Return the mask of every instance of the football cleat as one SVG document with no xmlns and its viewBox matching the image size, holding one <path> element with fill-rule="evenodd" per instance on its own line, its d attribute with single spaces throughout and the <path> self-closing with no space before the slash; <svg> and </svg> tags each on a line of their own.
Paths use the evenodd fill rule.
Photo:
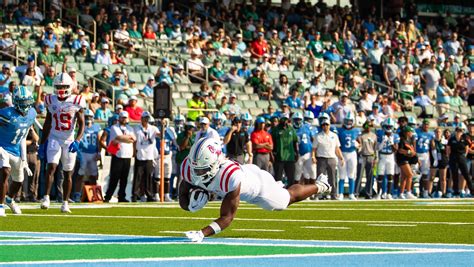
<svg viewBox="0 0 474 267">
<path fill-rule="evenodd" d="M 0 205 L 0 217 L 6 217 L 6 215 L 5 210 L 3 205 Z"/>
<path fill-rule="evenodd" d="M 41 206 L 40 204 L 41 209 L 49 209 L 50 205 L 50 200 L 48 195 L 46 195 L 42 198 L 41 202 Z"/>
<path fill-rule="evenodd" d="M 407 192 L 409 193 L 406 193 L 406 198 L 409 199 L 417 199 L 416 195 L 415 197 L 411 192 Z"/>
<path fill-rule="evenodd" d="M 337 197 L 337 200 L 341 201 L 344 200 L 344 196 L 345 195 L 341 194 Z"/>
<path fill-rule="evenodd" d="M 66 201 L 64 201 L 61 207 L 61 212 L 64 213 L 71 213 L 71 210 L 69 209 L 68 202 Z"/>
<path fill-rule="evenodd" d="M 386 199 L 390 200 L 394 199 L 393 198 L 391 194 L 387 194 Z"/>
<path fill-rule="evenodd" d="M 172 202 L 173 201 L 170 196 L 169 193 L 166 193 L 164 196 L 164 201 L 167 202 Z"/>
<path fill-rule="evenodd" d="M 6 197 L 5 201 L 6 205 L 10 208 L 13 214 L 22 214 L 22 212 L 20 208 L 15 202 L 14 200 L 8 197 Z"/>
<path fill-rule="evenodd" d="M 328 181 L 328 176 L 324 174 L 320 174 L 316 179 L 316 185 L 318 188 L 318 194 L 323 194 L 331 191 L 332 188 Z"/>
<path fill-rule="evenodd" d="M 357 200 L 357 199 L 354 194 L 349 194 L 349 200 Z"/>
</svg>

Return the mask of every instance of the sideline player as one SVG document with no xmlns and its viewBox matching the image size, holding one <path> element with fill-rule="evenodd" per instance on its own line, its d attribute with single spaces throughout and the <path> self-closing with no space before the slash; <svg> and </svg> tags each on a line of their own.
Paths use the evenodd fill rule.
<svg viewBox="0 0 474 267">
<path fill-rule="evenodd" d="M 209 225 L 198 231 L 192 231 L 186 232 L 186 236 L 193 242 L 201 242 L 203 238 L 218 233 L 229 226 L 235 217 L 240 200 L 256 205 L 267 210 L 283 210 L 293 203 L 304 200 L 314 194 L 321 194 L 332 190 L 325 175 L 318 176 L 314 185 L 303 185 L 295 184 L 286 189 L 276 182 L 273 176 L 269 173 L 252 164 L 241 165 L 224 157 L 219 141 L 208 138 L 203 138 L 193 145 L 188 156 L 181 165 L 181 173 L 184 181 L 180 184 L 179 198 L 181 208 L 193 212 L 201 209 L 206 205 L 208 198 L 208 193 L 214 193 L 223 198 L 220 211 L 220 217 Z"/>
<path fill-rule="evenodd" d="M 339 192 L 338 200 L 344 200 L 344 184 L 346 179 L 348 178 L 349 188 L 349 200 L 357 200 L 354 194 L 355 188 L 355 179 L 357 171 L 357 154 L 356 150 L 360 147 L 357 141 L 357 138 L 361 133 L 359 128 L 354 128 L 355 118 L 353 113 L 349 111 L 343 121 L 343 127 L 338 128 L 338 135 L 341 146 L 341 150 L 344 158 L 344 165 L 339 164 L 339 186 L 338 188 Z"/>
<path fill-rule="evenodd" d="M 315 161 L 315 157 L 313 154 L 312 144 L 314 137 L 308 124 L 303 124 L 303 115 L 299 112 L 295 112 L 292 117 L 292 124 L 296 131 L 298 139 L 298 143 L 299 149 L 298 148 L 299 155 L 298 159 L 295 164 L 295 181 L 301 184 L 311 184 L 316 178 L 316 172 L 313 168 L 313 164 Z M 299 180 L 303 177 L 303 181 Z"/>
<path fill-rule="evenodd" d="M 431 142 L 434 138 L 434 133 L 429 131 L 429 121 L 425 119 L 422 123 L 421 127 L 416 129 L 416 152 L 419 161 L 421 174 L 421 179 L 420 183 L 422 183 L 422 198 L 429 198 L 429 195 L 431 192 L 432 183 L 430 175 L 431 168 L 430 155 L 429 156 Z"/>
<path fill-rule="evenodd" d="M 35 120 L 37 114 L 33 106 L 34 100 L 32 95 L 26 87 L 22 86 L 18 86 L 13 93 L 13 106 L 0 109 L 0 193 L 0 216 L 6 216 L 3 205 L 4 199 L 7 206 L 11 209 L 13 214 L 21 214 L 21 211 L 14 201 L 14 199 L 22 185 L 24 178 L 24 169 L 30 176 L 31 172 L 28 167 L 26 156 L 26 137 Z M 11 174 L 12 182 L 10 185 L 8 195 L 6 191 L 8 187 L 8 179 Z"/>
<path fill-rule="evenodd" d="M 98 177 L 98 165 L 97 163 L 100 159 L 101 155 L 100 153 L 101 149 L 100 140 L 100 136 L 102 131 L 100 125 L 94 123 L 94 114 L 91 110 L 87 109 L 84 113 L 85 122 L 85 126 L 84 134 L 81 140 L 80 145 L 80 167 L 78 172 L 78 176 L 76 182 L 74 198 L 74 202 L 80 202 L 84 176 L 88 176 L 90 186 L 91 185 L 96 185 Z"/>
<path fill-rule="evenodd" d="M 376 132 L 377 138 L 377 149 L 379 156 L 379 161 L 377 165 L 377 177 L 378 193 L 376 199 L 392 199 L 391 190 L 393 180 L 393 176 L 395 171 L 395 153 L 398 149 L 399 135 L 394 132 L 395 123 L 392 118 L 388 118 L 382 122 L 382 128 Z M 385 177 L 386 176 L 388 181 L 386 189 L 382 188 L 382 183 Z"/>
<path fill-rule="evenodd" d="M 54 88 L 54 95 L 50 95 L 46 96 L 45 101 L 47 112 L 46 118 L 43 127 L 43 133 L 38 153 L 41 159 L 47 159 L 46 184 L 46 193 L 41 201 L 41 209 L 48 209 L 50 205 L 50 192 L 55 171 L 60 160 L 61 161 L 65 178 L 63 184 L 64 190 L 63 199 L 63 203 L 61 207 L 61 212 L 66 213 L 70 213 L 68 202 L 72 187 L 72 176 L 80 141 L 83 135 L 85 126 L 84 116 L 83 112 L 86 106 L 84 97 L 80 95 L 72 95 L 72 89 L 73 79 L 66 73 L 61 73 L 55 77 L 53 82 Z M 74 132 L 77 124 L 78 128 L 76 138 L 74 138 Z"/>
</svg>

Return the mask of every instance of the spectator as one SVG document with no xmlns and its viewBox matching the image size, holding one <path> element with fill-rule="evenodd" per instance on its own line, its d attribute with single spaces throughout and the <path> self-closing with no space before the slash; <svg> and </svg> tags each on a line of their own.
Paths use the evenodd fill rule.
<svg viewBox="0 0 474 267">
<path fill-rule="evenodd" d="M 250 78 L 252 74 L 248 66 L 248 64 L 249 63 L 245 62 L 242 64 L 242 68 L 239 69 L 237 73 L 239 76 L 246 80 Z"/>
<path fill-rule="evenodd" d="M 102 44 L 102 47 L 100 52 L 96 55 L 95 59 L 95 63 L 97 64 L 110 65 L 112 64 L 112 60 L 109 53 L 109 45 L 107 44 Z"/>
<path fill-rule="evenodd" d="M 138 100 L 136 96 L 131 96 L 128 101 L 128 105 L 125 107 L 125 111 L 129 114 L 130 120 L 135 121 L 139 121 L 141 120 L 141 116 L 143 112 L 143 109 L 139 106 L 137 104 Z"/>
<path fill-rule="evenodd" d="M 222 77 L 226 74 L 225 73 L 222 69 L 222 67 L 220 61 L 217 59 L 215 59 L 212 66 L 209 70 L 209 78 L 211 81 L 215 81 L 218 80 L 222 81 Z"/>
<path fill-rule="evenodd" d="M 422 79 L 425 83 L 425 92 L 430 98 L 434 98 L 436 90 L 437 90 L 439 81 L 440 81 L 441 77 L 440 73 L 439 72 L 436 68 L 436 63 L 435 61 L 431 61 L 429 67 L 422 71 L 421 76 Z"/>
<path fill-rule="evenodd" d="M 262 117 L 258 117 L 255 122 L 255 129 L 251 134 L 251 144 L 253 151 L 253 163 L 259 167 L 263 170 L 270 172 L 271 162 L 271 157 L 273 149 L 273 142 L 272 137 L 265 129 L 265 119 Z"/>
<path fill-rule="evenodd" d="M 184 71 L 184 68 L 182 64 L 178 64 L 176 68 L 176 70 L 173 75 L 173 81 L 178 84 L 190 84 L 191 82 Z"/>
<path fill-rule="evenodd" d="M 7 29 L 6 28 L 3 32 L 2 37 L 0 40 L 0 48 L 4 51 L 10 53 L 14 52 L 15 50 L 15 43 L 11 37 L 11 34 L 9 30 Z"/>
<path fill-rule="evenodd" d="M 109 202 L 119 182 L 118 202 L 130 202 L 126 198 L 126 192 L 127 180 L 130 169 L 131 159 L 134 153 L 132 144 L 136 142 L 136 137 L 133 128 L 128 125 L 128 114 L 126 111 L 122 111 L 119 116 L 119 123 L 112 126 L 110 132 L 110 142 L 114 145 L 119 146 L 118 152 L 114 155 L 112 155 L 110 172 L 109 185 L 104 198 L 104 202 Z"/>
<path fill-rule="evenodd" d="M 249 153 L 249 159 L 251 163 L 253 155 L 252 152 L 252 148 L 249 135 L 247 131 L 243 129 L 241 120 L 239 117 L 235 117 L 232 121 L 232 125 L 226 134 L 223 142 L 226 146 L 227 156 L 228 158 L 236 161 L 241 164 L 245 164 L 245 158 L 244 154 L 246 149 Z"/>
<path fill-rule="evenodd" d="M 295 129 L 291 126 L 289 116 L 288 114 L 282 113 L 279 123 L 271 132 L 274 149 L 273 149 L 275 180 L 280 181 L 282 180 L 283 172 L 284 171 L 287 178 L 287 188 L 294 184 L 295 180 L 295 163 L 298 159 L 299 154 L 298 147 L 298 142 L 296 133 Z"/>
<path fill-rule="evenodd" d="M 124 22 L 123 24 L 122 22 L 120 29 L 116 30 L 114 34 L 114 40 L 119 43 L 122 44 L 128 43 L 130 40 L 130 34 L 128 31 L 128 24 Z"/>
<path fill-rule="evenodd" d="M 240 77 L 237 73 L 237 69 L 235 66 L 231 66 L 229 70 L 229 73 L 226 74 L 221 77 L 221 80 L 226 83 L 227 83 L 230 85 L 243 85 L 245 84 L 245 80 Z"/>
<path fill-rule="evenodd" d="M 258 61 L 262 58 L 264 54 L 269 52 L 269 47 L 264 37 L 264 33 L 262 32 L 258 32 L 257 37 L 251 44 L 250 49 L 251 57 L 254 62 Z"/>
<path fill-rule="evenodd" d="M 150 112 L 144 111 L 141 116 L 141 124 L 135 126 L 134 133 L 136 137 L 135 151 L 134 175 L 133 179 L 132 202 L 136 202 L 137 200 L 146 201 L 153 201 L 154 195 L 153 193 L 154 189 L 154 185 L 152 175 L 153 169 L 153 162 L 157 157 L 158 153 L 156 145 L 156 140 L 159 135 L 159 131 L 157 127 L 148 123 L 152 118 Z"/>
<path fill-rule="evenodd" d="M 113 115 L 112 111 L 109 108 L 109 100 L 105 97 L 101 99 L 101 103 L 100 107 L 95 110 L 94 120 L 95 119 L 101 121 L 108 121 Z"/>
<path fill-rule="evenodd" d="M 446 78 L 442 77 L 440 81 L 440 85 L 438 85 L 436 93 L 436 102 L 438 113 L 439 114 L 443 114 L 447 112 L 449 110 L 450 106 L 450 98 L 453 94 L 451 90 L 448 86 L 447 83 Z"/>
<path fill-rule="evenodd" d="M 54 59 L 52 55 L 49 54 L 49 49 L 48 45 L 43 44 L 42 47 L 41 51 L 38 55 L 38 63 L 40 66 L 44 66 L 44 68 L 48 68 L 49 66 L 53 66 Z"/>
<path fill-rule="evenodd" d="M 192 75 L 190 78 L 191 82 L 199 82 L 201 77 L 202 79 L 204 76 L 204 66 L 203 62 L 199 59 L 197 54 L 193 51 L 191 54 L 191 58 L 187 60 L 186 65 L 187 63 L 187 67 L 188 73 Z"/>
<path fill-rule="evenodd" d="M 286 100 L 290 95 L 290 87 L 289 85 L 287 76 L 284 74 L 280 74 L 278 84 L 276 84 L 273 91 L 277 99 L 282 100 Z"/>
<path fill-rule="evenodd" d="M 87 45 L 87 43 L 88 42 L 85 41 L 81 42 L 81 47 L 75 51 L 74 55 L 76 62 L 88 62 L 92 63 L 95 61 L 93 61 L 91 53 Z"/>
<path fill-rule="evenodd" d="M 337 48 L 335 44 L 331 45 L 330 50 L 328 50 L 323 54 L 324 59 L 330 62 L 341 62 L 343 58 L 342 57 L 337 50 Z"/>
<path fill-rule="evenodd" d="M 389 87 L 388 92 L 389 95 L 393 95 L 393 88 L 395 88 L 398 92 L 399 88 L 401 79 L 400 76 L 400 72 L 399 68 L 395 63 L 395 58 L 393 55 L 389 56 L 389 61 L 384 67 L 384 78 L 386 83 Z"/>
<path fill-rule="evenodd" d="M 353 105 L 349 103 L 348 96 L 347 94 L 343 93 L 341 96 L 339 101 L 333 104 L 333 107 L 335 115 L 336 123 L 342 123 L 344 118 L 346 118 L 347 114 L 349 113 L 356 114 L 356 111 Z"/>
<path fill-rule="evenodd" d="M 303 107 L 303 103 L 300 97 L 298 97 L 299 92 L 297 88 L 293 88 L 295 89 L 292 89 L 291 94 L 285 101 L 286 105 L 287 103 L 289 107 L 293 109 L 302 109 Z"/>
<path fill-rule="evenodd" d="M 153 75 L 150 75 L 147 80 L 147 82 L 144 87 L 140 92 L 140 96 L 145 97 L 153 97 L 155 84 L 155 79 Z"/>
<path fill-rule="evenodd" d="M 189 154 L 190 150 L 196 139 L 195 138 L 195 130 L 196 128 L 194 122 L 186 122 L 185 126 L 184 127 L 184 131 L 183 131 L 177 135 L 177 139 L 176 141 L 179 147 L 177 152 L 176 155 L 176 166 L 181 166 L 182 163 Z M 178 179 L 177 184 L 179 184 L 182 179 L 180 172 L 178 172 Z"/>
<path fill-rule="evenodd" d="M 3 97 L 4 92 L 6 92 L 8 91 L 8 87 L 11 81 L 12 72 L 11 71 L 10 66 L 8 63 L 4 63 L 2 66 L 2 71 L 0 74 L 0 94 L 1 92 Z"/>
<path fill-rule="evenodd" d="M 317 176 L 323 173 L 328 176 L 329 182 L 332 186 L 331 195 L 331 199 L 336 200 L 336 176 L 337 158 L 339 158 L 339 164 L 344 167 L 344 159 L 340 147 L 339 139 L 337 134 L 330 130 L 330 121 L 327 119 L 322 119 L 320 123 L 322 129 L 316 136 L 313 141 L 313 153 L 316 157 L 317 171 Z"/>
<path fill-rule="evenodd" d="M 200 92 L 194 92 L 192 98 L 187 101 L 187 106 L 190 110 L 188 110 L 187 117 L 187 119 L 191 121 L 195 121 L 200 117 L 204 115 L 203 111 L 199 110 L 192 110 L 193 109 L 204 109 L 205 107 L 204 103 L 202 101 Z"/>
<path fill-rule="evenodd" d="M 168 85 L 172 85 L 173 83 L 173 81 L 171 77 L 173 77 L 173 71 L 171 67 L 170 67 L 168 63 L 169 63 L 167 58 L 163 58 L 161 67 L 159 68 L 156 75 L 157 77 L 158 83 L 166 82 Z"/>
<path fill-rule="evenodd" d="M 461 97 L 459 93 L 459 90 L 455 89 L 453 90 L 453 94 L 450 98 L 450 109 L 455 110 L 459 110 L 460 106 L 461 108 L 463 104 L 463 100 Z"/>
</svg>

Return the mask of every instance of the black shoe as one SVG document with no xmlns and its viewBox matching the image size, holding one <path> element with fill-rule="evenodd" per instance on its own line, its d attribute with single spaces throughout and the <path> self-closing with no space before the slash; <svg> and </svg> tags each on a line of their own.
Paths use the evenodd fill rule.
<svg viewBox="0 0 474 267">
<path fill-rule="evenodd" d="M 130 201 L 126 199 L 119 199 L 118 202 L 125 203 L 130 203 Z"/>
<path fill-rule="evenodd" d="M 365 199 L 369 200 L 372 199 L 372 196 L 367 195 L 366 194 Z"/>
</svg>

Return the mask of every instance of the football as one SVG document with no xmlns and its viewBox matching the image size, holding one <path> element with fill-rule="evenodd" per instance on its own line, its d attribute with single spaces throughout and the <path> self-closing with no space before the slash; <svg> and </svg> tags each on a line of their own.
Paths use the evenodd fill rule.
<svg viewBox="0 0 474 267">
<path fill-rule="evenodd" d="M 210 196 L 208 191 L 199 187 L 195 186 L 193 186 L 189 191 L 189 197 L 190 201 L 191 199 L 195 201 L 198 200 L 199 195 L 203 193 L 207 195 L 209 200 L 209 196 Z M 194 191 L 194 195 L 193 193 Z"/>
</svg>

